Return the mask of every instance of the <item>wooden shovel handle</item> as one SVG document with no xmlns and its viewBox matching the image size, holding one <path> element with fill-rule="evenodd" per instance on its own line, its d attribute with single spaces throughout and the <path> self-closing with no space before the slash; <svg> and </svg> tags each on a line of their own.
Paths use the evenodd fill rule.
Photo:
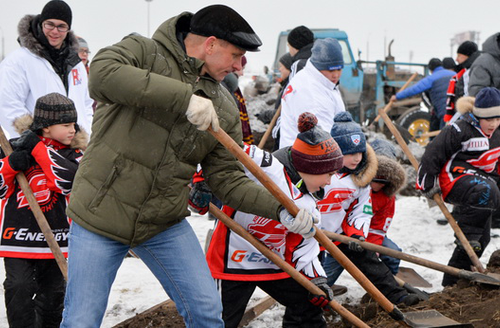
<svg viewBox="0 0 500 328">
<path fill-rule="evenodd" d="M 325 295 L 323 291 L 288 263 L 282 259 L 275 253 L 258 240 L 239 224 L 230 218 L 212 203 L 210 205 L 210 212 L 225 225 L 234 232 L 246 240 L 261 252 L 265 256 L 284 271 L 290 275 L 296 281 L 310 292 L 314 294 Z M 330 307 L 355 326 L 360 327 L 370 327 L 361 320 L 337 302 L 332 299 L 329 303 Z"/>
<path fill-rule="evenodd" d="M 462 244 L 471 261 L 474 266 L 479 272 L 484 273 L 485 269 L 472 248 L 469 242 L 458 225 L 456 221 L 448 210 L 443 201 L 441 195 L 435 194 L 433 198 L 450 224 L 455 234 Z M 390 119 L 387 114 L 380 110 L 379 111 L 380 115 L 389 129 L 395 137 L 398 143 L 405 153 L 409 159 L 412 165 L 418 173 L 419 162 L 418 162 L 403 139 L 401 135 Z"/>
<path fill-rule="evenodd" d="M 211 127 L 207 130 L 238 159 L 286 209 L 294 218 L 300 210 L 293 201 L 284 194 L 284 193 L 265 173 L 239 146 L 226 132 L 221 129 L 215 132 Z M 321 230 L 317 229 L 314 237 L 358 282 L 381 306 L 385 310 L 397 320 L 403 321 L 404 317 L 397 307 L 388 300 L 373 284 L 338 248 Z"/>
<path fill-rule="evenodd" d="M 399 90 L 399 91 L 403 91 L 409 84 L 412 81 L 417 77 L 418 73 L 416 71 Z M 389 101 L 389 102 L 383 109 L 384 113 L 386 113 L 392 108 L 393 102 L 394 101 Z M 376 118 L 374 120 L 370 125 L 375 124 L 373 123 L 378 122 L 381 116 L 379 113 Z"/>
<path fill-rule="evenodd" d="M 429 268 L 439 271 L 447 273 L 451 275 L 460 276 L 461 270 L 456 268 L 438 263 L 405 253 L 399 251 L 375 244 L 366 241 L 362 242 L 357 239 L 351 238 L 347 236 L 335 233 L 328 231 L 324 231 L 325 235 L 329 238 L 333 240 L 341 242 L 345 244 L 349 244 L 349 242 L 355 242 L 365 249 L 413 263 Z"/>
<path fill-rule="evenodd" d="M 258 148 L 263 149 L 264 146 L 276 123 L 276 122 L 280 115 L 281 111 L 281 103 L 269 124 L 269 125 L 266 131 L 262 137 L 258 145 Z"/>
<path fill-rule="evenodd" d="M 45 238 L 50 249 L 53 254 L 65 280 L 67 281 L 67 262 L 58 244 L 55 239 L 51 229 L 37 201 L 23 172 L 20 172 L 15 176 L 25 196 L 39 226 Z M 0 126 L 0 145 L 7 157 L 12 153 L 12 148 L 6 137 L 2 128 Z"/>
</svg>

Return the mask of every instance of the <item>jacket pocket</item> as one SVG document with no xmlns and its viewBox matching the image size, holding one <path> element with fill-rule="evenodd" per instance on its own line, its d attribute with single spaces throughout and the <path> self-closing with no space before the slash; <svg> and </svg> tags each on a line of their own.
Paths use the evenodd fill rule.
<svg viewBox="0 0 500 328">
<path fill-rule="evenodd" d="M 110 187 L 118 175 L 118 167 L 115 163 L 110 173 L 103 184 L 101 186 L 94 197 L 89 206 L 90 211 L 93 213 L 96 211 L 102 201 L 104 197 L 107 193 Z"/>
</svg>

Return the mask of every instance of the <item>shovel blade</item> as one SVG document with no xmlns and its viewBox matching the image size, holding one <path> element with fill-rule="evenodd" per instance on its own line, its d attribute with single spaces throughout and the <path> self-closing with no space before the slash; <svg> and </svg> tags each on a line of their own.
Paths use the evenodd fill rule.
<svg viewBox="0 0 500 328">
<path fill-rule="evenodd" d="M 493 285 L 500 286 L 500 274 L 492 273 L 488 273 L 470 272 L 466 271 L 466 273 L 464 277 L 465 278 L 472 281 L 480 283 Z M 459 274 L 459 275 L 464 274 L 462 270 Z"/>
<path fill-rule="evenodd" d="M 404 313 L 405 318 L 405 322 L 412 327 L 418 328 L 441 327 L 461 327 L 466 328 L 474 326 L 471 324 L 463 324 L 449 318 L 443 315 L 439 312 L 435 310 L 428 310 L 424 311 L 420 311 L 410 312 Z"/>
<path fill-rule="evenodd" d="M 431 284 L 416 272 L 414 269 L 400 266 L 399 271 L 396 276 L 406 282 L 412 286 L 417 287 L 422 287 L 427 288 L 432 287 L 432 284 Z"/>
</svg>

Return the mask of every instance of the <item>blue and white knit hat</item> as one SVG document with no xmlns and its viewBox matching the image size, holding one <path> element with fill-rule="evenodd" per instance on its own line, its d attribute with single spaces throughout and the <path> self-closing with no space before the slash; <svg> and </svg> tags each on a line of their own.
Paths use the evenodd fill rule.
<svg viewBox="0 0 500 328">
<path fill-rule="evenodd" d="M 320 70 L 338 70 L 344 68 L 344 63 L 341 45 L 339 43 L 336 39 L 330 38 L 326 38 L 324 39 L 319 39 L 315 41 L 311 51 L 312 53 L 310 60 L 316 69 Z"/>
<path fill-rule="evenodd" d="M 362 153 L 366 152 L 366 139 L 364 134 L 361 129 L 360 125 L 353 121 L 351 114 L 346 111 L 340 113 L 335 116 L 334 120 L 334 124 L 332 128 L 330 133 L 341 149 L 343 155 L 358 153 Z"/>
<path fill-rule="evenodd" d="M 491 118 L 500 117 L 500 90 L 493 87 L 487 87 L 480 90 L 475 99 L 474 106 L 471 112 L 478 118 Z"/>
</svg>

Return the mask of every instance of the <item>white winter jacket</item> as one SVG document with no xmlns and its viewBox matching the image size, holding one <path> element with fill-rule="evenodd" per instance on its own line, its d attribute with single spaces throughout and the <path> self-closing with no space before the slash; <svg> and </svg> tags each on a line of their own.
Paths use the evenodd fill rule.
<svg viewBox="0 0 500 328">
<path fill-rule="evenodd" d="M 19 25 L 20 36 L 22 47 L 14 51 L 0 63 L 0 123 L 3 129 L 9 133 L 10 137 L 18 136 L 12 125 L 15 119 L 25 114 L 33 115 L 36 100 L 40 97 L 53 92 L 57 92 L 71 99 L 75 104 L 78 115 L 78 124 L 90 134 L 93 112 L 92 106 L 93 102 L 89 95 L 88 88 L 88 78 L 86 70 L 81 61 L 73 67 L 68 75 L 68 94 L 62 81 L 56 73 L 51 64 L 37 53 L 41 46 L 27 29 L 33 16 L 27 15 L 21 21 Z M 74 37 L 70 31 L 71 43 L 73 47 Z"/>
<path fill-rule="evenodd" d="M 295 140 L 298 133 L 297 122 L 301 113 L 308 112 L 315 114 L 322 129 L 329 133 L 334 123 L 334 116 L 340 112 L 345 111 L 345 106 L 341 96 L 338 84 L 335 84 L 329 80 L 315 68 L 308 59 L 305 68 L 298 72 L 289 84 L 283 94 L 281 103 L 282 105 L 280 128 L 280 148 L 291 146 Z"/>
</svg>

